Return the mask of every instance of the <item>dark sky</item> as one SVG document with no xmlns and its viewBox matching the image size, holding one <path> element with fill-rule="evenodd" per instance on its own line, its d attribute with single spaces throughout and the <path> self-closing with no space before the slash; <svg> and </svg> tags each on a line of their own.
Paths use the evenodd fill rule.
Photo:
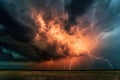
<svg viewBox="0 0 120 80">
<path fill-rule="evenodd" d="M 69 4 L 65 5 L 65 8 L 69 15 L 68 26 L 66 26 L 67 28 L 65 29 L 69 29 L 69 25 L 74 24 L 72 25 L 76 24 L 76 18 L 79 16 L 81 16 L 86 13 L 84 12 L 88 12 L 87 11 L 91 6 L 93 4 L 94 0 L 71 0 L 71 2 Z"/>
</svg>

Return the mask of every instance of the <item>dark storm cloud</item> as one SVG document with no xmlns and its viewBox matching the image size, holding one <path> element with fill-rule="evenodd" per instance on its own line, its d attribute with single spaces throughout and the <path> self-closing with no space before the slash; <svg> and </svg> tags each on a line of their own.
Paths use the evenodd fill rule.
<svg viewBox="0 0 120 80">
<path fill-rule="evenodd" d="M 27 24 L 28 23 L 22 20 L 19 19 L 24 16 L 19 17 L 21 16 L 18 14 L 24 14 L 23 11 L 24 13 L 24 9 L 22 10 L 23 9 L 19 9 L 18 5 L 17 7 L 15 3 L 11 1 L 12 2 L 10 2 L 6 0 L 2 0 L 4 1 L 0 1 L 0 5 L 1 3 L 0 8 L 0 23 L 4 26 L 5 30 L 4 32 L 1 32 L 8 35 L 12 37 L 17 40 L 24 41 L 28 40 L 32 40 L 32 38 L 33 38 L 35 34 L 34 31 L 34 27 L 33 29 L 30 24 L 31 23 Z M 25 16 L 24 17 L 25 19 Z"/>
<path fill-rule="evenodd" d="M 69 18 L 68 23 L 66 27 L 66 29 L 69 29 L 71 24 L 74 25 L 76 22 L 76 17 L 81 16 L 90 8 L 94 1 L 95 0 L 71 0 L 71 2 L 70 3 L 65 5 L 65 8 L 69 15 Z"/>
</svg>

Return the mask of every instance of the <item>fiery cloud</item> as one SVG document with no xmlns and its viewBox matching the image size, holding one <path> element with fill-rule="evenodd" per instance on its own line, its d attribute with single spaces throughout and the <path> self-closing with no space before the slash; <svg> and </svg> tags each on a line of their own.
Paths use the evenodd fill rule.
<svg viewBox="0 0 120 80">
<path fill-rule="evenodd" d="M 47 22 L 46 21 L 44 18 L 44 16 L 40 13 L 39 12 L 37 13 L 34 11 L 32 15 L 32 17 L 33 17 L 36 24 L 38 28 L 38 32 L 37 33 L 34 41 L 38 43 L 39 43 L 41 49 L 46 50 L 51 47 L 51 48 L 54 48 L 54 50 L 52 53 L 57 55 L 64 56 L 80 56 L 82 54 L 86 54 L 90 55 L 91 50 L 92 50 L 96 47 L 97 43 L 97 36 L 95 35 L 96 31 L 94 31 L 92 26 L 88 27 L 89 28 L 79 29 L 81 28 L 79 27 L 83 25 L 74 25 L 70 27 L 70 31 L 67 31 L 65 28 L 65 24 L 64 19 L 65 21 L 64 17 L 60 18 L 61 17 L 55 17 Z M 92 30 L 87 33 L 85 32 L 88 30 Z M 42 43 L 46 43 L 44 44 L 42 46 Z M 52 50 L 53 50 L 53 49 L 50 49 Z M 90 33 L 91 32 L 93 33 Z"/>
</svg>

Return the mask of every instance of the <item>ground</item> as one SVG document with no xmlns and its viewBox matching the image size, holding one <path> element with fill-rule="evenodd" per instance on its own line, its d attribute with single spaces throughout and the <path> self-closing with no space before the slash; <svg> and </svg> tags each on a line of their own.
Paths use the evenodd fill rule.
<svg viewBox="0 0 120 80">
<path fill-rule="evenodd" d="M 21 71 L 17 70 L 19 71 L 0 71 L 0 80 L 119 80 L 120 78 L 120 71 Z"/>
</svg>

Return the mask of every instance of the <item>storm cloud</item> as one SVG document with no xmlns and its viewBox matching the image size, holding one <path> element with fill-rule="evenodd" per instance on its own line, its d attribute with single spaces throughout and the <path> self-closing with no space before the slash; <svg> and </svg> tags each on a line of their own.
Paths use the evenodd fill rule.
<svg viewBox="0 0 120 80">
<path fill-rule="evenodd" d="M 95 28 L 93 29 L 98 31 L 97 33 L 102 45 L 100 45 L 96 51 L 93 53 L 97 56 L 102 56 L 103 58 L 107 58 L 111 63 L 113 65 L 114 69 L 119 69 L 120 67 L 120 63 L 119 59 L 120 55 L 119 56 L 120 50 L 120 0 L 58 0 L 18 0 L 1 0 L 0 3 L 0 35 L 2 35 L 0 39 L 0 53 L 6 53 L 3 51 L 12 51 L 12 53 L 8 55 L 7 53 L 7 57 L 10 56 L 8 60 L 17 60 L 11 58 L 16 58 L 16 57 L 12 55 L 17 54 L 18 54 L 20 59 L 28 60 L 32 60 L 39 59 L 38 55 L 45 59 L 45 60 L 50 59 L 50 57 L 58 58 L 58 55 L 57 57 L 52 55 L 53 54 L 49 54 L 49 57 L 45 57 L 48 56 L 46 51 L 40 52 L 40 54 L 36 51 L 39 50 L 36 46 L 29 44 L 34 38 L 37 31 L 37 28 L 32 19 L 30 15 L 31 9 L 31 8 L 35 8 L 37 11 L 41 11 L 46 14 L 45 15 L 47 20 L 51 19 L 56 16 L 60 16 L 66 14 L 66 12 L 69 16 L 67 21 L 65 24 L 66 31 L 70 29 L 71 25 L 84 25 L 79 27 L 82 29 L 92 26 Z M 106 67 L 100 66 L 108 63 L 105 62 L 100 60 L 97 60 L 94 62 L 98 64 L 93 64 L 93 69 L 109 69 L 111 68 L 107 65 Z M 31 56 L 28 54 L 24 54 L 27 53 L 28 48 L 32 49 L 31 50 L 30 52 Z M 8 44 L 12 46 L 14 46 L 13 48 L 6 46 L 6 44 Z M 14 49 L 12 49 L 16 46 L 20 46 Z M 5 57 L 6 54 L 0 54 Z M 23 45 L 25 47 L 21 47 L 21 43 Z M 5 38 L 5 36 L 10 36 L 10 38 L 9 37 Z M 46 53 L 42 56 L 41 53 Z M 37 53 L 38 54 L 33 54 L 33 53 Z M 25 43 L 25 42 L 29 42 L 29 43 Z M 22 48 L 20 49 L 16 49 L 18 48 Z M 11 40 L 12 37 L 13 40 Z M 14 42 L 12 43 L 10 41 Z M 15 46 L 13 44 L 16 44 Z M 21 50 L 24 49 L 24 51 Z M 6 48 L 8 49 L 3 49 Z"/>
</svg>

